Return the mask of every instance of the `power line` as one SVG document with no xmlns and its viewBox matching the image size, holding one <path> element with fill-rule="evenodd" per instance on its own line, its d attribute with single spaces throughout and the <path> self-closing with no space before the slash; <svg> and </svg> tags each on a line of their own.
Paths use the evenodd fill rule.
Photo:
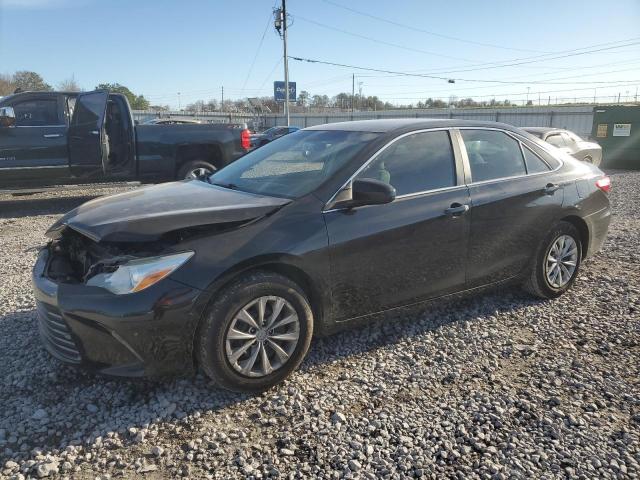
<svg viewBox="0 0 640 480">
<path fill-rule="evenodd" d="M 284 59 L 280 58 L 278 60 L 271 71 L 260 86 L 259 91 L 261 91 L 264 89 L 264 85 L 272 78 L 272 76 L 283 60 Z"/>
<path fill-rule="evenodd" d="M 510 61 L 484 63 L 478 64 L 463 68 L 454 70 L 444 70 L 442 69 L 431 72 L 441 74 L 485 70 L 496 68 L 502 68 L 516 66 L 565 58 L 621 48 L 629 46 L 634 46 L 640 44 L 640 42 L 635 41 L 620 45 L 611 45 L 618 42 L 613 42 L 570 50 L 557 52 L 550 55 L 557 55 L 549 57 L 550 54 L 518 59 L 514 59 Z M 603 46 L 601 48 L 586 50 L 597 46 Z M 637 37 L 626 41 L 638 40 L 640 37 Z"/>
<path fill-rule="evenodd" d="M 593 90 L 593 87 L 583 87 L 581 88 L 577 88 L 554 90 L 548 90 L 533 92 L 497 93 L 484 95 L 473 95 L 468 97 L 479 98 L 486 98 L 522 96 L 528 93 L 532 94 L 541 94 L 556 93 L 578 91 Z M 376 96 L 382 99 L 386 98 L 394 100 L 401 99 L 415 99 L 422 98 L 422 96 L 411 96 L 407 97 L 393 96 L 395 94 L 381 94 Z M 640 82 L 636 81 L 632 81 L 628 83 L 618 85 L 614 85 L 610 87 L 600 87 L 603 88 L 612 88 L 629 87 L 640 84 Z M 450 94 L 446 96 L 437 96 L 439 97 L 429 96 L 433 99 L 442 99 L 449 98 Z M 403 94 L 414 93 L 429 93 L 427 92 L 403 92 Z M 464 95 L 456 95 L 460 97 Z"/>
<path fill-rule="evenodd" d="M 256 61 L 264 41 L 267 32 L 271 24 L 272 20 L 272 14 L 270 11 L 266 25 L 260 40 L 256 51 L 252 61 L 246 77 L 243 83 L 242 91 L 244 91 L 247 83 L 251 74 Z M 273 6 L 275 8 L 277 1 Z"/>
<path fill-rule="evenodd" d="M 356 33 L 352 32 L 328 25 L 297 15 L 296 14 L 295 18 L 324 28 L 342 33 L 351 36 L 384 45 L 405 50 L 443 58 L 471 62 L 472 60 L 461 58 L 415 48 L 393 43 Z"/>
<path fill-rule="evenodd" d="M 535 50 L 523 49 L 512 47 L 508 47 L 487 43 L 479 42 L 442 34 L 430 31 L 384 18 L 345 6 L 330 0 L 322 0 L 326 3 L 345 10 L 389 24 L 433 36 L 461 42 L 485 47 L 489 47 L 506 50 L 539 53 L 548 53 Z"/>
<path fill-rule="evenodd" d="M 549 81 L 540 81 L 516 82 L 519 84 L 541 84 L 543 85 L 548 84 L 552 85 L 553 84 L 611 84 L 626 83 L 633 80 L 621 80 L 599 81 L 563 82 L 554 82 L 551 80 L 560 80 L 585 76 L 582 74 L 580 75 L 568 76 L 549 79 Z M 590 73 L 588 76 L 596 75 L 600 75 L 623 72 L 633 70 L 638 70 L 638 67 L 634 67 L 629 69 L 625 69 L 603 72 Z M 433 91 L 431 90 L 427 91 L 422 91 L 402 92 L 405 93 L 428 93 Z M 401 85 L 387 85 L 396 87 Z M 371 86 L 381 86 L 379 85 L 371 84 Z M 491 88 L 490 86 L 485 88 Z"/>
<path fill-rule="evenodd" d="M 495 80 L 477 79 L 455 78 L 446 77 L 423 74 L 396 71 L 372 68 L 319 60 L 292 56 L 290 58 L 297 61 L 335 66 L 360 70 L 394 74 L 401 76 L 417 77 L 443 80 L 451 82 L 456 81 L 486 83 L 509 84 L 513 85 L 518 84 L 572 84 L 586 83 L 590 84 L 607 83 L 605 84 L 616 83 L 611 81 L 603 82 L 594 81 L 584 82 L 567 82 L 515 81 Z"/>
</svg>

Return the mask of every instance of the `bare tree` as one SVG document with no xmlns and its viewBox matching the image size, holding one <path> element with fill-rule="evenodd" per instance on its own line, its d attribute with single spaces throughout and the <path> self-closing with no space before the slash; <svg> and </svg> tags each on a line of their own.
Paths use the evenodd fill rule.
<svg viewBox="0 0 640 480">
<path fill-rule="evenodd" d="M 11 75 L 0 74 L 0 96 L 8 95 L 13 93 L 16 88 L 16 86 Z"/>
<path fill-rule="evenodd" d="M 77 92 L 82 90 L 75 78 L 73 74 L 72 76 L 66 79 L 59 82 L 57 86 L 60 91 Z"/>
</svg>

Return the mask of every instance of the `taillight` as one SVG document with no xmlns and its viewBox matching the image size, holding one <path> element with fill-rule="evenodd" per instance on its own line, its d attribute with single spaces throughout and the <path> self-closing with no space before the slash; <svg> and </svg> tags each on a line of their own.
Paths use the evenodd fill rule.
<svg viewBox="0 0 640 480">
<path fill-rule="evenodd" d="M 250 149 L 251 145 L 250 144 L 250 133 L 248 129 L 243 129 L 241 132 L 241 147 L 246 150 Z"/>
<path fill-rule="evenodd" d="M 611 186 L 611 182 L 609 176 L 605 176 L 598 179 L 595 184 L 601 190 L 606 193 L 610 192 Z"/>
</svg>

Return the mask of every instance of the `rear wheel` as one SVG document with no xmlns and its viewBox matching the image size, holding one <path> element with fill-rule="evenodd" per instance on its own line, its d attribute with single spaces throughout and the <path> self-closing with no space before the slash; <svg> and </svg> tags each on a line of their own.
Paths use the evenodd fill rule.
<svg viewBox="0 0 640 480">
<path fill-rule="evenodd" d="M 525 289 L 536 296 L 543 298 L 554 298 L 559 296 L 571 287 L 575 281 L 580 268 L 582 247 L 579 232 L 572 224 L 562 221 L 551 230 L 539 247 L 534 259 L 530 275 L 525 284 Z"/>
<path fill-rule="evenodd" d="M 286 277 L 271 272 L 257 272 L 235 283 L 221 292 L 209 309 L 199 330 L 197 341 L 197 355 L 200 366 L 209 377 L 222 387 L 240 392 L 259 392 L 279 383 L 300 365 L 309 347 L 313 329 L 313 315 L 308 300 L 300 287 Z"/>
<path fill-rule="evenodd" d="M 177 175 L 177 180 L 186 179 L 194 179 L 203 178 L 210 175 L 216 171 L 216 167 L 210 163 L 202 160 L 196 160 L 187 163 L 181 167 Z"/>
</svg>

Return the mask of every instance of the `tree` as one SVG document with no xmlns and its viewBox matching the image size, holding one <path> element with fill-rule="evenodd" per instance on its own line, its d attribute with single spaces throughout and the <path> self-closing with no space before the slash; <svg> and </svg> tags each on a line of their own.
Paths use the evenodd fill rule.
<svg viewBox="0 0 640 480">
<path fill-rule="evenodd" d="M 118 83 L 104 83 L 98 85 L 95 89 L 106 90 L 112 93 L 120 93 L 126 97 L 130 105 L 133 110 L 147 110 L 150 105 L 148 100 L 142 95 L 136 95 L 132 92 L 127 87 L 122 85 Z"/>
<path fill-rule="evenodd" d="M 185 108 L 186 111 L 197 113 L 205 111 L 205 103 L 203 100 L 199 100 L 191 104 L 188 104 Z"/>
<path fill-rule="evenodd" d="M 329 105 L 329 99 L 327 95 L 314 95 L 312 98 L 311 105 L 312 107 L 321 108 L 328 107 Z"/>
<path fill-rule="evenodd" d="M 5 96 L 11 94 L 15 91 L 16 87 L 17 86 L 13 83 L 13 79 L 11 75 L 0 74 L 0 96 Z"/>
<path fill-rule="evenodd" d="M 302 90 L 298 95 L 297 103 L 299 106 L 306 107 L 308 104 L 310 96 L 309 92 L 305 90 Z"/>
<path fill-rule="evenodd" d="M 30 71 L 17 71 L 13 76 L 13 83 L 17 89 L 19 88 L 25 91 L 51 91 L 52 87 L 44 81 L 44 80 L 38 73 Z"/>
<path fill-rule="evenodd" d="M 66 79 L 59 82 L 57 86 L 58 90 L 62 91 L 73 92 L 78 92 L 82 90 L 78 83 L 75 79 L 73 75 L 71 77 Z"/>
</svg>

